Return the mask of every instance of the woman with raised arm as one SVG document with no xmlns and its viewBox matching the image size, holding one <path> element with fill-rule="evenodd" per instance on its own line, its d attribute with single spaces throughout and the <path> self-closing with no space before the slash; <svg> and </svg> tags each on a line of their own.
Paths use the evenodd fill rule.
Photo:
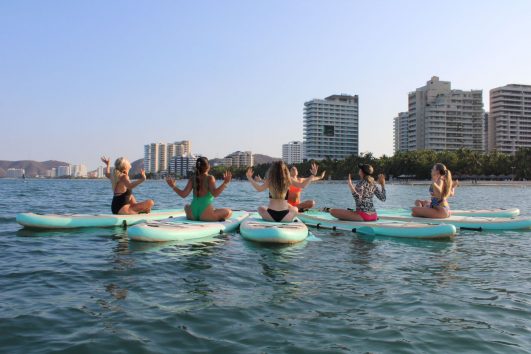
<svg viewBox="0 0 531 354">
<path fill-rule="evenodd" d="M 121 214 L 125 215 L 143 213 L 149 213 L 154 205 L 154 201 L 150 199 L 142 202 L 137 202 L 132 192 L 133 189 L 146 180 L 146 177 L 144 169 L 141 170 L 141 178 L 132 182 L 128 175 L 131 168 L 130 162 L 126 158 L 121 157 L 116 160 L 114 169 L 111 174 L 110 158 L 106 157 L 101 157 L 101 161 L 106 164 L 105 176 L 111 180 L 113 192 L 113 197 L 111 207 L 112 214 Z"/>
<path fill-rule="evenodd" d="M 246 175 L 248 180 L 258 192 L 269 190 L 269 203 L 267 207 L 261 205 L 257 211 L 264 220 L 279 222 L 291 222 L 297 216 L 298 212 L 297 208 L 288 204 L 288 199 L 289 187 L 293 185 L 300 188 L 304 188 L 317 178 L 314 176 L 318 173 L 318 168 L 316 164 L 312 163 L 310 171 L 312 175 L 303 182 L 300 182 L 291 178 L 288 168 L 283 161 L 276 161 L 270 167 L 264 181 L 260 184 L 253 179 L 253 172 L 252 167 L 248 169 Z"/>
<path fill-rule="evenodd" d="M 217 188 L 214 176 L 209 175 L 210 167 L 207 157 L 199 157 L 196 162 L 194 175 L 189 179 L 183 191 L 177 187 L 174 178 L 166 178 L 167 183 L 180 197 L 185 198 L 193 191 L 193 198 L 191 204 L 185 206 L 186 215 L 188 220 L 205 221 L 222 221 L 230 218 L 232 214 L 232 210 L 228 208 L 214 208 L 212 203 L 225 189 L 232 179 L 232 175 L 230 171 L 225 171 L 223 183 Z"/>
<path fill-rule="evenodd" d="M 412 215 L 416 217 L 437 218 L 448 218 L 450 215 L 450 207 L 448 201 L 448 199 L 453 193 L 454 186 L 450 170 L 447 169 L 445 165 L 441 163 L 437 163 L 433 167 L 431 172 L 432 180 L 429 190 L 431 196 L 430 205 L 424 205 L 424 203 L 420 203 L 412 209 Z"/>
<path fill-rule="evenodd" d="M 300 198 L 301 196 L 302 189 L 292 184 L 289 188 L 288 203 L 293 206 L 297 207 L 299 212 L 303 212 L 314 207 L 316 203 L 314 200 L 306 200 L 301 202 Z M 291 179 L 297 182 L 302 183 L 308 178 L 303 178 L 298 176 L 298 171 L 297 167 L 293 166 L 290 169 L 290 173 Z M 326 171 L 323 171 L 320 176 L 314 178 L 314 181 L 324 179 Z"/>
<path fill-rule="evenodd" d="M 373 177 L 374 170 L 372 166 L 367 164 L 358 164 L 360 181 L 353 186 L 350 173 L 348 176 L 348 185 L 354 199 L 356 207 L 356 209 L 329 209 L 331 215 L 341 220 L 354 221 L 374 221 L 379 220 L 373 202 L 373 197 L 375 196 L 382 201 L 386 201 L 385 181 L 385 177 L 382 173 L 378 177 L 378 182 L 381 186 L 381 189 L 378 188 Z"/>
</svg>

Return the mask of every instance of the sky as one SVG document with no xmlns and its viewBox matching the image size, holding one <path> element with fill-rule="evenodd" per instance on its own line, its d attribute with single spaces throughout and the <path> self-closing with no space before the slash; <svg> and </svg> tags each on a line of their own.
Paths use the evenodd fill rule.
<svg viewBox="0 0 531 354">
<path fill-rule="evenodd" d="M 360 152 L 372 152 L 377 156 L 393 153 L 393 117 L 407 109 L 407 93 L 421 87 L 434 75 L 462 90 L 481 89 L 487 111 L 489 89 L 511 83 L 531 84 L 531 1 L 391 1 L 321 0 L 243 1 L 140 1 L 0 0 L 0 160 L 58 160 L 97 168 L 100 155 L 125 156 L 133 160 L 143 157 L 143 144 L 192 140 L 192 151 L 212 158 L 224 156 L 238 149 L 280 157 L 282 143 L 302 139 L 303 105 L 305 101 L 340 93 L 359 94 Z"/>
</svg>

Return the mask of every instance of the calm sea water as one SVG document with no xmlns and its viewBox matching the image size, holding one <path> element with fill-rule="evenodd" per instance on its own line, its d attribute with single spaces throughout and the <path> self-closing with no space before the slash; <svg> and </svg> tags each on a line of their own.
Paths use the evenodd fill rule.
<svg viewBox="0 0 531 354">
<path fill-rule="evenodd" d="M 129 242 L 124 231 L 120 229 L 44 232 L 21 230 L 15 221 L 16 213 L 28 211 L 43 212 L 109 212 L 111 190 L 107 181 L 0 180 L 0 353 L 158 353 L 162 352 L 283 353 L 391 352 L 396 353 L 531 352 L 531 232 L 461 232 L 454 241 L 401 241 L 393 239 L 363 239 L 349 233 L 311 230 L 319 241 L 308 241 L 292 246 L 264 246 L 245 241 L 236 233 L 190 243 L 149 244 Z M 524 215 L 531 215 L 531 189 L 523 187 L 460 187 L 452 206 L 463 208 L 520 207 Z M 234 182 L 214 204 L 247 210 L 267 201 L 267 195 L 253 192 L 247 183 Z M 345 184 L 314 184 L 306 190 L 304 196 L 318 200 L 320 206 L 352 206 L 352 199 Z M 184 202 L 171 192 L 163 181 L 148 181 L 136 189 L 137 198 L 153 197 L 160 208 L 182 207 Z M 388 186 L 388 207 L 401 207 L 426 194 L 426 187 Z"/>
</svg>

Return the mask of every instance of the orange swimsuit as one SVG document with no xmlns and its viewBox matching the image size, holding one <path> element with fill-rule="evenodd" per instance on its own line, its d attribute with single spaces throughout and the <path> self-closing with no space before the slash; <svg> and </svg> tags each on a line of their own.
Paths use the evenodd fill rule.
<svg viewBox="0 0 531 354">
<path fill-rule="evenodd" d="M 298 206 L 299 203 L 300 205 L 300 193 L 302 189 L 292 185 L 289 188 L 289 194 L 288 203 L 293 206 Z"/>
</svg>

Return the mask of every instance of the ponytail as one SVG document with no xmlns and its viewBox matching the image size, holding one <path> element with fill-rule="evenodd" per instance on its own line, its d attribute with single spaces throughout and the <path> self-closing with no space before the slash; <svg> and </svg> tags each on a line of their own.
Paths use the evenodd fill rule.
<svg viewBox="0 0 531 354">
<path fill-rule="evenodd" d="M 199 157 L 196 161 L 194 173 L 195 183 L 195 192 L 196 196 L 198 194 L 201 187 L 201 183 L 202 179 L 199 177 L 207 171 L 209 167 L 209 163 L 207 158 L 205 157 Z"/>
<path fill-rule="evenodd" d="M 364 180 L 368 182 L 370 186 L 374 185 L 375 180 L 373 179 L 375 178 L 370 175 L 368 175 L 366 174 L 363 178 Z"/>
<path fill-rule="evenodd" d="M 443 164 L 441 163 L 437 163 L 434 167 L 439 173 L 444 182 L 444 184 L 442 189 L 442 193 L 441 197 L 443 198 L 447 198 L 450 196 L 453 184 L 451 171 Z"/>
</svg>

